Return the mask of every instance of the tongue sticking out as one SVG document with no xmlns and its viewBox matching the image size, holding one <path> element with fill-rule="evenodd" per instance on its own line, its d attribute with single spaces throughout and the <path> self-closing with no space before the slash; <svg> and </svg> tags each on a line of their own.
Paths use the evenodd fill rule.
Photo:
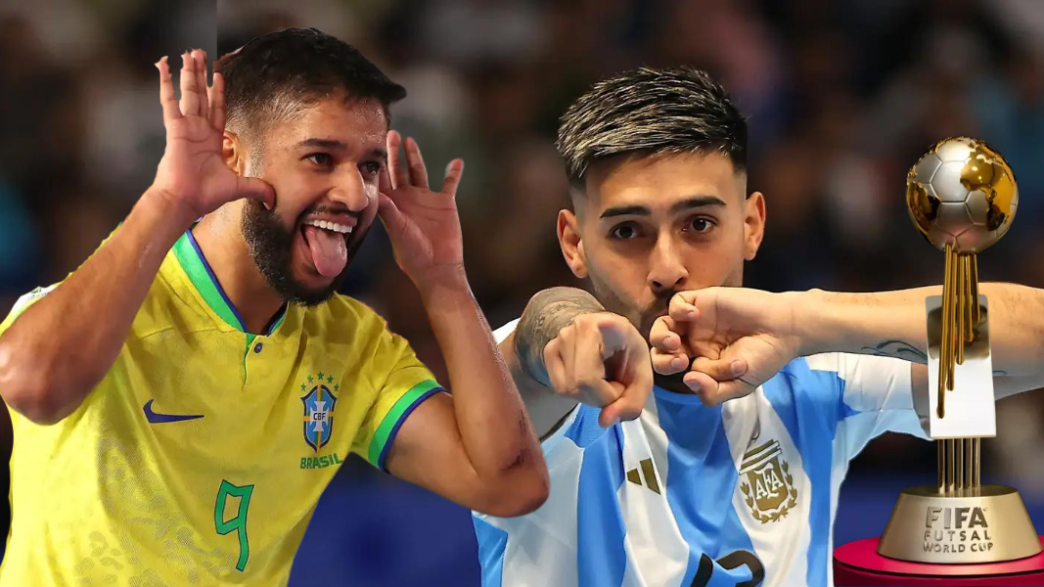
<svg viewBox="0 0 1044 587">
<path fill-rule="evenodd" d="M 305 239 L 309 247 L 314 265 L 319 273 L 325 277 L 333 277 L 338 275 L 344 268 L 347 262 L 347 250 L 344 236 L 339 233 L 318 228 L 307 224 L 304 228 Z"/>
</svg>

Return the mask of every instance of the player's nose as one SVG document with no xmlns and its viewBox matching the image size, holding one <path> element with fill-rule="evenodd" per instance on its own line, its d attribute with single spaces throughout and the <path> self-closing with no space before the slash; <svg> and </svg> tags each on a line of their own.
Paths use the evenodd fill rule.
<svg viewBox="0 0 1044 587">
<path fill-rule="evenodd" d="M 648 279 L 649 288 L 655 293 L 659 294 L 672 290 L 684 288 L 689 275 L 684 263 L 677 243 L 673 239 L 660 237 L 652 250 L 650 256 Z"/>
<path fill-rule="evenodd" d="M 353 172 L 347 172 L 340 175 L 337 179 L 335 184 L 329 191 L 327 195 L 333 202 L 344 205 L 352 212 L 360 213 L 372 203 L 366 188 L 366 184 L 360 171 L 356 170 Z"/>
</svg>

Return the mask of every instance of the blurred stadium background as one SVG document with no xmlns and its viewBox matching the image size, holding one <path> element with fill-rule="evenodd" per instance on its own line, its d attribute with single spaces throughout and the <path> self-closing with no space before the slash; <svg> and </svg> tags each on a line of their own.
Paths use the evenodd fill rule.
<svg viewBox="0 0 1044 587">
<path fill-rule="evenodd" d="M 203 47 L 211 57 L 234 50 L 258 34 L 292 26 L 314 26 L 354 44 L 411 93 L 394 111 L 394 127 L 418 139 L 433 170 L 459 155 L 468 162 L 460 199 L 471 285 L 495 327 L 519 314 L 531 294 L 546 286 L 575 283 L 561 259 L 554 234 L 555 212 L 567 202 L 564 175 L 552 145 L 557 118 L 585 86 L 609 74 L 640 65 L 694 64 L 716 73 L 751 119 L 751 188 L 766 192 L 769 215 L 765 244 L 747 272 L 747 285 L 775 291 L 812 288 L 862 291 L 910 287 L 941 282 L 943 258 L 914 233 L 903 204 L 905 170 L 937 139 L 961 134 L 983 138 L 1003 152 L 1016 172 L 1022 198 L 1016 223 L 1005 239 L 980 257 L 981 277 L 1044 287 L 1044 3 L 1037 0 L 391 0 L 381 2 L 322 0 L 232 0 L 159 3 L 142 0 L 6 0 L 0 7 L 0 314 L 29 289 L 58 281 L 80 264 L 122 219 L 151 180 L 165 144 L 152 63 L 190 47 Z M 475 544 L 468 512 L 353 460 L 346 463 L 322 499 L 295 565 L 290 585 L 478 585 Z M 843 492 L 835 537 L 838 544 L 880 534 L 900 488 L 934 480 L 934 446 L 898 436 L 875 441 L 856 462 Z M 1032 394 L 999 403 L 1000 437 L 985 443 L 985 478 L 1021 488 L 1040 532 L 1044 527 L 1044 394 Z M 374 306 L 444 380 L 445 370 L 418 296 L 394 264 L 386 237 L 376 229 L 354 266 L 346 291 Z M 9 454 L 12 434 L 5 414 L 0 424 L 0 454 Z"/>
</svg>

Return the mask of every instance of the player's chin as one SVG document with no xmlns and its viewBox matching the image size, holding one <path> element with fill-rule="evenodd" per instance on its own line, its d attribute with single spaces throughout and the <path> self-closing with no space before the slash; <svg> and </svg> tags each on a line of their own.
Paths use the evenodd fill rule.
<svg viewBox="0 0 1044 587">
<path fill-rule="evenodd" d="M 322 276 L 317 273 L 311 273 L 295 274 L 292 298 L 294 302 L 306 306 L 315 306 L 323 303 L 330 299 L 336 292 L 340 284 L 343 280 L 339 277 L 331 278 Z"/>
</svg>

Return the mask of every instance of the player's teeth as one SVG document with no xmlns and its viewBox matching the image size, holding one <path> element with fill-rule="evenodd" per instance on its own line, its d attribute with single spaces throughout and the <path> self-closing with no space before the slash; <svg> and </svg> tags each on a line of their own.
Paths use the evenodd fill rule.
<svg viewBox="0 0 1044 587">
<path fill-rule="evenodd" d="M 343 234 L 352 234 L 352 227 L 331 222 L 319 220 L 313 220 L 305 223 L 319 228 L 332 231 Z"/>
</svg>

